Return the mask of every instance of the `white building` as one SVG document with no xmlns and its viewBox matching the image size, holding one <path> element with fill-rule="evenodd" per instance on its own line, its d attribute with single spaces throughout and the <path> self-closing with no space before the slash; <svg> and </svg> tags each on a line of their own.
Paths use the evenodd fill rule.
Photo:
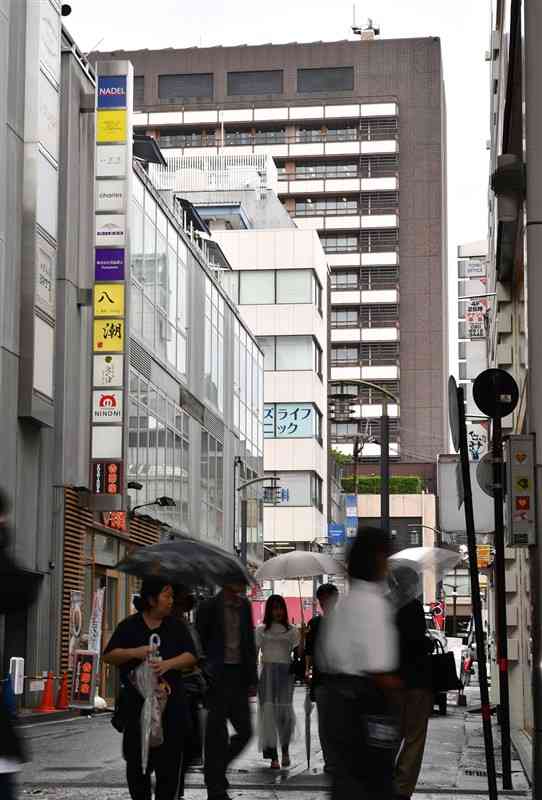
<svg viewBox="0 0 542 800">
<path fill-rule="evenodd" d="M 298 230 L 273 191 L 276 184 L 276 171 L 270 156 L 225 154 L 211 157 L 175 157 L 168 160 L 169 170 L 161 170 L 160 184 L 178 196 L 190 201 L 210 227 L 213 241 L 221 248 L 215 254 L 222 281 L 264 353 L 264 471 L 271 477 L 276 477 L 283 491 L 279 500 L 267 495 L 264 510 L 264 543 L 276 552 L 315 548 L 327 541 L 327 349 L 328 268 L 326 256 L 316 230 Z M 288 599 L 290 616 L 299 619 L 299 589 L 296 583 L 277 583 L 274 588 Z M 312 580 L 302 584 L 302 594 L 308 598 L 313 596 Z"/>
</svg>

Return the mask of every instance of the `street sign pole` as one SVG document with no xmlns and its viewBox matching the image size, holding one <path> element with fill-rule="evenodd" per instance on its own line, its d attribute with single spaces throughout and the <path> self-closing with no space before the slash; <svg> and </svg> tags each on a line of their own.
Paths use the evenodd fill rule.
<svg viewBox="0 0 542 800">
<path fill-rule="evenodd" d="M 519 390 L 513 377 L 504 370 L 492 368 L 484 371 L 478 375 L 473 384 L 473 396 L 478 408 L 492 418 L 492 460 L 495 531 L 494 539 L 495 551 L 495 582 L 497 633 L 497 659 L 499 674 L 499 719 L 501 727 L 501 743 L 503 786 L 504 790 L 512 790 L 510 714 L 507 633 L 506 585 L 503 501 L 504 503 L 503 473 L 502 418 L 513 412 L 519 399 Z"/>
<path fill-rule="evenodd" d="M 512 790 L 510 714 L 509 679 L 508 670 L 508 652 L 506 592 L 503 500 L 502 426 L 500 417 L 494 417 L 492 427 L 492 439 L 495 535 L 494 541 L 495 551 L 496 585 L 497 634 L 497 657 L 499 673 L 499 714 L 501 729 L 502 772 L 503 776 L 503 790 Z"/>
<path fill-rule="evenodd" d="M 468 546 L 471 588 L 471 596 L 477 652 L 481 702 L 481 708 L 488 783 L 488 795 L 491 800 L 497 800 L 498 795 L 497 790 L 495 758 L 491 720 L 487 671 L 486 652 L 482 619 L 482 609 L 477 561 L 477 552 L 470 470 L 465 413 L 465 400 L 463 387 L 456 387 L 455 379 L 451 377 L 449 381 L 450 413 L 450 421 L 453 434 L 454 444 L 459 445 L 461 473 L 463 486 L 465 518 Z"/>
</svg>

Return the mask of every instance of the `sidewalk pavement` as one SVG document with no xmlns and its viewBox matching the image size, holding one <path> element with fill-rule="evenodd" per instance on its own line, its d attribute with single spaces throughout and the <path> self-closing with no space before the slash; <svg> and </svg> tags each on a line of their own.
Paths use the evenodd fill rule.
<svg viewBox="0 0 542 800">
<path fill-rule="evenodd" d="M 106 716 L 84 719 L 45 726 L 35 725 L 25 729 L 35 755 L 21 777 L 23 795 L 52 800 L 126 800 L 124 765 L 120 756 L 120 738 L 111 727 Z M 481 717 L 456 706 L 456 693 L 449 693 L 449 711 L 447 716 L 435 716 L 431 719 L 423 767 L 416 793 L 416 800 L 433 800 L 458 797 L 462 800 L 487 796 L 487 783 Z M 312 716 L 311 767 L 307 768 L 304 729 L 304 687 L 295 690 L 295 705 L 298 718 L 298 733 L 291 747 L 292 768 L 284 771 L 270 771 L 269 762 L 262 759 L 255 740 L 232 766 L 229 775 L 231 800 L 273 800 L 286 793 L 289 800 L 322 800 L 328 796 L 329 782 L 323 770 L 322 757 L 317 731 L 316 709 Z M 514 751 L 513 774 L 514 792 L 498 795 L 502 799 L 516 797 L 531 798 L 528 782 Z M 186 800 L 206 800 L 201 769 L 188 774 Z M 469 708 L 479 704 L 478 689 L 466 689 Z M 500 774 L 499 740 L 498 729 L 494 721 L 497 770 Z"/>
</svg>

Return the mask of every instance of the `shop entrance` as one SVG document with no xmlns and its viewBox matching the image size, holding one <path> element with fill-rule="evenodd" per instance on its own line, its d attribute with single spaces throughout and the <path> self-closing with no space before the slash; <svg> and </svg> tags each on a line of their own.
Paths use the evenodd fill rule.
<svg viewBox="0 0 542 800">
<path fill-rule="evenodd" d="M 87 633 L 95 593 L 100 589 L 104 589 L 102 624 L 101 651 L 103 651 L 118 623 L 132 612 L 131 597 L 135 589 L 136 580 L 113 568 L 125 554 L 127 544 L 116 537 L 90 530 L 87 534 L 86 554 L 84 612 L 84 623 L 83 630 Z M 118 692 L 118 669 L 101 662 L 98 683 L 98 695 L 104 699 L 109 707 L 114 706 L 116 696 Z"/>
</svg>

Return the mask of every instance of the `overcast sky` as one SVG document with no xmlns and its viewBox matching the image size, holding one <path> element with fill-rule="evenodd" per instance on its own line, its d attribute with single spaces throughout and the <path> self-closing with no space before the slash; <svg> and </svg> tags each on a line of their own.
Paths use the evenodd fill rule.
<svg viewBox="0 0 542 800">
<path fill-rule="evenodd" d="M 484 52 L 488 47 L 490 24 L 490 0 L 377 0 L 357 4 L 357 22 L 361 24 L 370 13 L 381 29 L 381 36 L 385 38 L 408 36 L 439 36 L 442 40 L 448 123 L 448 231 L 450 275 L 455 276 L 455 256 L 458 243 L 484 238 L 487 233 L 487 205 L 488 159 L 485 142 L 488 138 L 489 92 L 488 67 L 484 60 Z M 256 0 L 208 0 L 204 3 L 190 3 L 186 0 L 72 0 L 72 14 L 64 21 L 82 51 L 203 46 L 339 40 L 352 37 L 351 30 L 353 5 L 345 0 L 275 0 L 264 7 Z M 455 279 L 450 284 L 451 309 L 454 313 Z"/>
</svg>

